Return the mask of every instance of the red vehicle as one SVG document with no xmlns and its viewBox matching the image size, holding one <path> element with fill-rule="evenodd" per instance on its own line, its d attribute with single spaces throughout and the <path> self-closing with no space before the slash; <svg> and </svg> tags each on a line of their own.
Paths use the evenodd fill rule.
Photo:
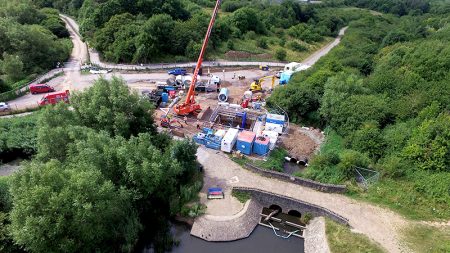
<svg viewBox="0 0 450 253">
<path fill-rule="evenodd" d="M 33 94 L 44 93 L 53 92 L 55 91 L 54 88 L 46 84 L 31 84 L 29 87 L 30 92 Z"/>
<path fill-rule="evenodd" d="M 54 105 L 62 101 L 66 103 L 69 103 L 69 90 L 65 90 L 67 91 L 63 91 L 46 94 L 38 103 L 40 106 L 44 106 L 50 104 Z"/>
</svg>

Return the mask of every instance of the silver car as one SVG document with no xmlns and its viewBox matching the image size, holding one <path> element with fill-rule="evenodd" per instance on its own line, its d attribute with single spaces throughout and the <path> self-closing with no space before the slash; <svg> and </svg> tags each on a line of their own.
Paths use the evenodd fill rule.
<svg viewBox="0 0 450 253">
<path fill-rule="evenodd" d="M 0 102 L 0 112 L 10 111 L 10 107 L 8 103 L 4 102 Z"/>
</svg>

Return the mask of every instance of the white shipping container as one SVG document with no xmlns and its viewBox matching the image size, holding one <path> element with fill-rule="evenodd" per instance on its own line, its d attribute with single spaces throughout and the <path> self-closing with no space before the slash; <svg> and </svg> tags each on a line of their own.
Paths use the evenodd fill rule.
<svg viewBox="0 0 450 253">
<path fill-rule="evenodd" d="M 255 124 L 253 128 L 253 132 L 257 134 L 257 135 L 262 134 L 260 133 L 264 130 L 264 126 L 263 122 L 259 121 L 258 121 L 256 122 L 255 123 Z"/>
<path fill-rule="evenodd" d="M 270 123 L 266 123 L 265 128 L 265 129 L 269 131 L 273 131 L 277 133 L 283 133 L 283 126 L 278 124 Z"/>
<path fill-rule="evenodd" d="M 238 129 L 230 128 L 225 135 L 222 140 L 221 145 L 221 150 L 224 152 L 228 152 L 229 154 L 232 150 L 237 140 L 238 134 L 239 134 L 239 130 Z"/>
<path fill-rule="evenodd" d="M 221 129 L 219 130 L 217 130 L 214 135 L 218 136 L 223 138 L 226 133 L 226 131 Z"/>
<path fill-rule="evenodd" d="M 285 122 L 285 117 L 284 115 L 274 114 L 267 114 L 267 118 L 268 120 L 272 120 L 276 121 Z"/>
</svg>

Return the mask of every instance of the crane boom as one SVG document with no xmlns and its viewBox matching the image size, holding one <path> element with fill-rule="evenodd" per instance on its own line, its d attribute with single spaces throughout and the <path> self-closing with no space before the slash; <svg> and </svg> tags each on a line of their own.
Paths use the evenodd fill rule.
<svg viewBox="0 0 450 253">
<path fill-rule="evenodd" d="M 195 98 L 195 87 L 197 80 L 199 71 L 201 67 L 211 32 L 214 25 L 215 21 L 221 2 L 221 0 L 217 0 L 214 10 L 212 14 L 208 28 L 205 36 L 203 42 L 201 50 L 198 59 L 193 75 L 191 84 L 187 94 L 186 99 L 184 103 L 175 107 L 174 110 L 178 115 L 186 115 L 198 110 L 201 110 L 200 105 L 196 105 Z"/>
</svg>

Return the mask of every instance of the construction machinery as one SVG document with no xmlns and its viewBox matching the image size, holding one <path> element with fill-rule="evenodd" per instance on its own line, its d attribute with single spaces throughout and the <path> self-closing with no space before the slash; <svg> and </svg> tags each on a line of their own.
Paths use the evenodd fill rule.
<svg viewBox="0 0 450 253">
<path fill-rule="evenodd" d="M 167 110 L 163 116 L 161 117 L 160 122 L 161 127 L 170 128 L 176 123 L 180 125 L 181 129 L 183 126 L 177 119 L 172 119 L 170 116 L 170 114 L 174 106 L 179 102 L 181 98 L 180 97 L 176 97 L 169 106 L 169 107 L 165 109 Z"/>
<path fill-rule="evenodd" d="M 272 76 L 266 76 L 259 79 L 255 79 L 254 82 L 251 83 L 250 88 L 251 91 L 263 91 L 262 84 L 265 79 L 272 79 L 271 85 L 271 89 L 273 90 L 275 81 L 275 77 L 274 75 Z"/>
<path fill-rule="evenodd" d="M 195 98 L 195 85 L 196 85 L 199 72 L 202 66 L 203 59 L 207 46 L 212 29 L 222 0 L 217 0 L 210 21 L 206 34 L 204 38 L 201 50 L 198 59 L 194 72 L 189 90 L 186 96 L 186 100 L 181 104 L 175 106 L 174 110 L 177 115 L 185 116 L 191 114 L 198 115 L 202 110 L 200 105 L 196 103 Z"/>
</svg>

